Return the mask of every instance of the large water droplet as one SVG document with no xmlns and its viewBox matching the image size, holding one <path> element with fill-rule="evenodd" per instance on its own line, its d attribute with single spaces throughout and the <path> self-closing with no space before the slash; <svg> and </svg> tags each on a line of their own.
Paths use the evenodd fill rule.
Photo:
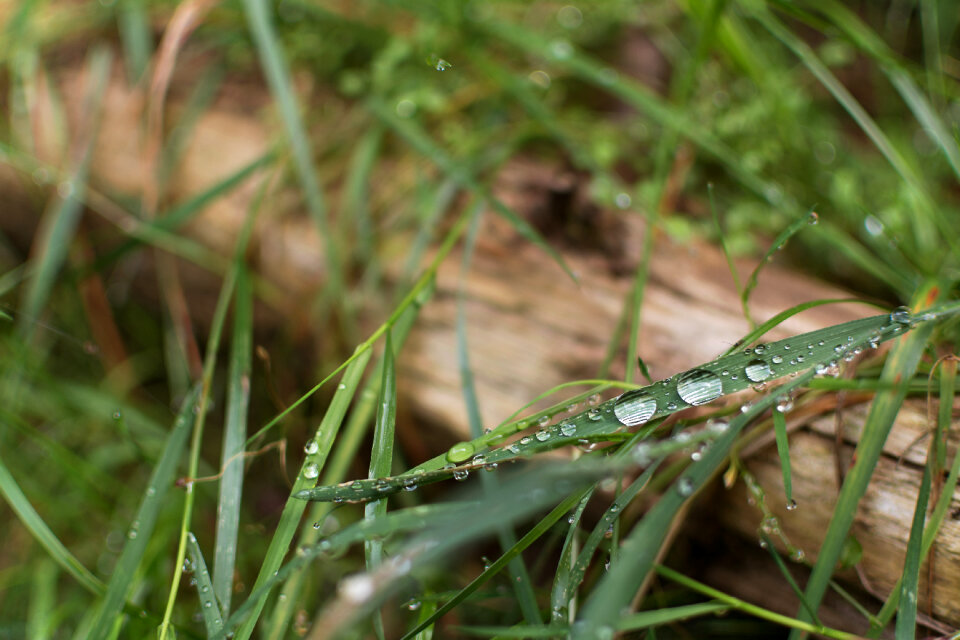
<svg viewBox="0 0 960 640">
<path fill-rule="evenodd" d="M 567 421 L 562 421 L 560 424 L 560 431 L 563 436 L 568 437 L 573 436 L 576 432 L 576 426 L 573 422 Z"/>
<path fill-rule="evenodd" d="M 657 402 L 650 394 L 642 389 L 638 389 L 622 394 L 614 403 L 614 413 L 619 421 L 626 426 L 632 426 L 642 424 L 648 421 L 656 411 Z"/>
<path fill-rule="evenodd" d="M 909 324 L 911 319 L 911 314 L 909 308 L 902 306 L 894 310 L 890 315 L 890 321 L 894 323 L 903 324 Z"/>
<path fill-rule="evenodd" d="M 712 372 L 702 369 L 695 369 L 685 373 L 678 378 L 677 391 L 681 398 L 689 404 L 696 406 L 707 403 L 719 397 L 722 393 L 722 383 L 720 378 Z"/>
<path fill-rule="evenodd" d="M 745 374 L 747 378 L 754 382 L 761 382 L 766 380 L 771 377 L 772 373 L 770 367 L 765 361 L 758 359 L 750 361 L 745 368 Z"/>
<path fill-rule="evenodd" d="M 303 477 L 308 479 L 312 479 L 316 478 L 319 474 L 319 469 L 318 465 L 314 463 L 310 463 L 304 467 L 302 473 Z"/>
<path fill-rule="evenodd" d="M 458 463 L 463 462 L 470 458 L 475 452 L 475 446 L 470 442 L 462 442 L 452 446 L 448 451 L 446 455 L 447 460 L 454 463 Z"/>
<path fill-rule="evenodd" d="M 312 455 L 317 453 L 319 449 L 318 443 L 314 440 L 310 440 L 305 444 L 304 448 L 304 452 L 308 455 Z"/>
</svg>

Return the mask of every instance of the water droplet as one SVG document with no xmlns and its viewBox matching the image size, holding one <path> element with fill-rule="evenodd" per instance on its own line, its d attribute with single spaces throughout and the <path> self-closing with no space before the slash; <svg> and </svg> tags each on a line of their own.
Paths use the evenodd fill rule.
<svg viewBox="0 0 960 640">
<path fill-rule="evenodd" d="M 696 406 L 707 403 L 719 397 L 722 393 L 722 382 L 716 374 L 703 369 L 695 369 L 685 373 L 678 378 L 677 391 L 681 398 L 689 404 Z"/>
<path fill-rule="evenodd" d="M 680 495 L 686 497 L 690 496 L 693 492 L 695 487 L 693 482 L 690 478 L 686 477 L 681 477 L 676 484 L 677 490 Z"/>
<path fill-rule="evenodd" d="M 819 220 L 819 215 L 815 212 L 811 211 L 808 216 L 807 221 L 808 225 L 816 225 Z"/>
<path fill-rule="evenodd" d="M 405 605 L 408 610 L 413 611 L 418 610 L 421 606 L 421 601 L 415 599 L 411 599 Z"/>
<path fill-rule="evenodd" d="M 776 410 L 781 413 L 786 413 L 793 409 L 793 401 L 790 396 L 785 394 L 778 397 L 776 404 Z"/>
<path fill-rule="evenodd" d="M 367 574 L 354 574 L 343 579 L 338 586 L 338 590 L 344 598 L 355 603 L 360 603 L 365 601 L 373 595 L 374 591 L 374 582 L 372 577 Z"/>
<path fill-rule="evenodd" d="M 706 428 L 712 432 L 717 434 L 721 434 L 726 433 L 729 429 L 729 423 L 724 420 L 711 420 L 707 422 Z"/>
<path fill-rule="evenodd" d="M 772 372 L 769 366 L 764 360 L 757 359 L 748 363 L 745 369 L 745 374 L 748 379 L 754 382 L 761 382 L 768 379 L 772 376 Z"/>
<path fill-rule="evenodd" d="M 550 424 L 551 420 L 550 416 L 546 415 L 544 415 L 538 419 L 538 424 L 542 427 L 544 427 Z"/>
<path fill-rule="evenodd" d="M 587 402 L 591 406 L 599 404 L 600 398 L 599 394 L 593 394 L 588 397 Z"/>
<path fill-rule="evenodd" d="M 311 463 L 306 465 L 303 469 L 302 473 L 303 477 L 308 479 L 312 479 L 316 478 L 319 474 L 319 469 L 318 465 L 314 463 Z"/>
<path fill-rule="evenodd" d="M 467 479 L 469 475 L 469 471 L 465 469 L 459 469 L 454 471 L 453 475 L 454 479 L 458 481 L 462 481 Z"/>
<path fill-rule="evenodd" d="M 753 351 L 756 355 L 760 355 L 764 353 L 766 349 L 766 345 L 761 343 L 759 344 L 758 344 L 754 347 Z"/>
<path fill-rule="evenodd" d="M 447 460 L 453 463 L 460 463 L 469 459 L 475 452 L 475 446 L 470 442 L 462 442 L 452 446 L 448 451 L 446 455 Z"/>
<path fill-rule="evenodd" d="M 614 413 L 621 424 L 628 426 L 633 426 L 645 423 L 656 413 L 657 403 L 655 398 L 643 389 L 638 389 L 621 394 L 614 403 Z"/>
<path fill-rule="evenodd" d="M 529 436 L 525 436 L 520 440 L 520 444 L 523 445 L 529 444 L 532 440 L 533 439 Z"/>
<path fill-rule="evenodd" d="M 550 435 L 549 431 L 544 430 L 540 430 L 535 433 L 536 440 L 543 442 L 549 439 Z"/>
<path fill-rule="evenodd" d="M 783 361 L 783 357 L 779 355 L 776 355 L 772 356 L 771 361 L 774 364 L 781 364 Z"/>
<path fill-rule="evenodd" d="M 346 390 L 347 388 L 346 384 L 342 383 L 339 383 L 338 386 L 338 390 Z"/>
<path fill-rule="evenodd" d="M 408 478 L 403 480 L 403 487 L 404 491 L 410 492 L 414 491 L 418 488 L 418 484 L 416 478 Z"/>
<path fill-rule="evenodd" d="M 314 440 L 310 440 L 305 444 L 304 448 L 304 452 L 308 455 L 313 455 L 317 453 L 319 449 L 318 443 Z"/>
<path fill-rule="evenodd" d="M 785 508 L 789 511 L 793 511 L 797 509 L 798 505 L 795 499 L 790 499 Z"/>
<path fill-rule="evenodd" d="M 597 421 L 601 420 L 602 416 L 599 410 L 595 409 L 590 409 L 587 414 L 587 418 L 593 421 Z"/>
<path fill-rule="evenodd" d="M 451 63 L 441 58 L 438 58 L 434 66 L 437 71 L 443 71 L 453 66 Z"/>
<path fill-rule="evenodd" d="M 555 40 L 550 45 L 550 52 L 553 57 L 558 60 L 564 60 L 570 57 L 573 53 L 573 49 L 570 43 L 565 40 Z"/>
<path fill-rule="evenodd" d="M 575 435 L 576 431 L 576 426 L 573 422 L 567 421 L 562 421 L 559 426 L 560 432 L 563 436 L 568 437 Z"/>
<path fill-rule="evenodd" d="M 790 559 L 795 562 L 803 562 L 805 559 L 805 552 L 801 549 L 797 548 L 792 551 L 790 555 Z"/>
<path fill-rule="evenodd" d="M 678 406 L 675 402 L 671 402 L 667 404 L 666 409 L 669 411 L 675 411 L 678 407 Z"/>
<path fill-rule="evenodd" d="M 511 453 L 516 454 L 520 453 L 520 448 L 518 444 L 516 443 L 511 443 L 511 444 L 507 446 L 507 448 Z"/>
<path fill-rule="evenodd" d="M 899 324 L 909 324 L 911 320 L 911 314 L 909 308 L 902 306 L 894 310 L 890 315 L 890 321 Z"/>
<path fill-rule="evenodd" d="M 486 463 L 485 462 L 485 456 L 483 455 L 476 455 L 471 461 L 471 463 L 477 466 L 481 466 Z"/>
<path fill-rule="evenodd" d="M 703 455 L 701 451 L 699 450 L 698 450 L 691 453 L 690 457 L 692 461 L 697 462 L 701 460 Z"/>
</svg>

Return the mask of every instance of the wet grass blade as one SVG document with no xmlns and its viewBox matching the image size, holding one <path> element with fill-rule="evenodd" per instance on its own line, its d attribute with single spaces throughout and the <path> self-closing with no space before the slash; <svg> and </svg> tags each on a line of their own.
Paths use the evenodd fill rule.
<svg viewBox="0 0 960 640">
<path fill-rule="evenodd" d="M 329 454 L 331 447 L 371 356 L 371 351 L 367 350 L 362 352 L 349 364 L 312 441 L 316 444 L 316 449 L 308 443 L 308 449 L 314 452 L 306 455 L 290 495 L 309 488 L 314 483 Z M 300 522 L 306 503 L 291 497 L 287 500 L 251 591 L 251 599 L 244 603 L 248 616 L 245 623 L 238 629 L 235 637 L 239 640 L 245 640 L 251 636 L 269 592 L 268 588 L 260 588 L 267 584 L 274 585 L 272 578 L 281 565 Z M 259 596 L 255 602 L 251 600 L 259 588 Z"/>
<path fill-rule="evenodd" d="M 328 219 L 325 200 L 313 164 L 310 138 L 302 122 L 290 72 L 280 40 L 277 35 L 272 19 L 273 5 L 265 0 L 243 0 L 244 12 L 259 55 L 261 64 L 272 94 L 277 103 L 293 156 L 293 163 L 312 219 L 324 243 L 327 269 L 327 283 L 331 299 L 337 299 L 343 291 L 344 278 L 339 249 Z"/>
<path fill-rule="evenodd" d="M 237 276 L 230 361 L 227 374 L 226 414 L 221 457 L 221 476 L 219 488 L 213 579 L 214 592 L 220 603 L 224 615 L 229 615 L 233 588 L 233 578 L 236 560 L 239 528 L 240 508 L 244 471 L 244 445 L 246 437 L 250 384 L 252 340 L 252 294 L 247 270 L 241 266 Z"/>
<path fill-rule="evenodd" d="M 211 636 L 221 631 L 223 627 L 223 619 L 208 569 L 195 536 L 191 531 L 187 538 L 187 546 L 193 569 L 193 580 L 195 580 L 200 603 L 200 608 L 207 634 Z"/>
<path fill-rule="evenodd" d="M 791 237 L 801 230 L 818 223 L 818 216 L 812 209 L 803 215 L 791 222 L 774 240 L 750 275 L 741 293 L 741 301 L 743 306 L 747 311 L 747 317 L 749 321 L 749 298 L 757 284 L 760 271 L 772 258 L 774 254 L 782 249 Z"/>
<path fill-rule="evenodd" d="M 111 66 L 111 54 L 107 49 L 97 47 L 88 56 L 86 71 L 88 82 L 83 100 L 84 129 L 76 133 L 74 165 L 68 170 L 68 176 L 50 208 L 41 220 L 32 251 L 34 265 L 31 269 L 32 277 L 29 282 L 22 307 L 21 335 L 30 335 L 37 319 L 50 294 L 58 273 L 64 262 L 82 213 L 82 195 L 85 190 L 99 121 L 101 99 L 106 90 Z"/>
<path fill-rule="evenodd" d="M 387 331 L 385 340 L 381 384 L 371 451 L 371 460 L 369 470 L 369 478 L 375 478 L 391 474 L 393 461 L 394 436 L 396 415 L 396 373 L 391 332 Z M 364 543 L 367 572 L 374 572 L 383 562 L 383 541 L 370 539 Z M 363 513 L 366 521 L 373 521 L 387 513 L 387 498 L 367 502 Z M 383 640 L 384 632 L 382 617 L 378 611 L 373 613 L 373 627 L 377 637 Z"/>
<path fill-rule="evenodd" d="M 895 632 L 897 640 L 910 640 L 915 638 L 917 613 L 920 566 L 923 558 L 922 545 L 924 526 L 931 486 L 931 467 L 933 463 L 932 458 L 924 468 L 924 473 L 920 487 L 906 553 L 900 591 L 900 605 L 898 609 Z"/>
<path fill-rule="evenodd" d="M 110 638 L 118 615 L 128 594 L 133 587 L 134 578 L 139 575 L 138 568 L 154 530 L 160 510 L 170 488 L 173 484 L 178 464 L 183 456 L 193 423 L 194 411 L 200 392 L 200 385 L 195 385 L 184 401 L 170 432 L 162 454 L 152 474 L 136 515 L 128 532 L 128 538 L 108 584 L 106 593 L 99 607 L 96 621 L 90 635 L 93 639 Z"/>
<path fill-rule="evenodd" d="M 810 605 L 817 610 L 828 586 L 835 566 L 839 560 L 859 503 L 866 490 L 885 442 L 906 395 L 906 388 L 902 383 L 913 375 L 934 328 L 933 323 L 924 323 L 906 336 L 891 349 L 881 375 L 880 381 L 896 385 L 898 389 L 877 395 L 873 402 L 863 428 L 862 435 L 855 452 L 855 464 L 846 478 L 839 494 L 825 539 L 806 587 L 806 598 Z M 939 289 L 935 284 L 920 292 L 917 299 L 926 302 L 928 297 Z M 810 621 L 810 617 L 802 609 L 798 615 L 799 620 Z M 798 634 L 794 633 L 792 640 L 798 640 Z"/>
</svg>

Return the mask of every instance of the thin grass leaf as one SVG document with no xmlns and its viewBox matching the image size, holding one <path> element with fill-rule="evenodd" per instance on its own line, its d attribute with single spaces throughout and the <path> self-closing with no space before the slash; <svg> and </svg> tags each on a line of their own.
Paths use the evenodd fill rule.
<svg viewBox="0 0 960 640">
<path fill-rule="evenodd" d="M 351 159 L 350 169 L 346 179 L 344 198 L 344 210 L 349 213 L 348 217 L 354 221 L 356 238 L 352 252 L 352 259 L 358 264 L 371 268 L 378 262 L 372 259 L 374 249 L 375 231 L 370 212 L 369 197 L 370 182 L 383 139 L 383 128 L 375 125 L 360 140 Z"/>
<path fill-rule="evenodd" d="M 390 474 L 392 470 L 397 397 L 395 365 L 391 333 L 389 330 L 385 335 L 384 355 L 376 422 L 374 430 L 369 471 L 369 477 L 374 478 Z M 368 540 L 364 543 L 367 572 L 374 572 L 383 562 L 383 546 L 381 540 Z M 387 513 L 387 499 L 383 498 L 366 503 L 364 511 L 364 520 L 373 521 Z M 382 617 L 378 611 L 373 613 L 373 627 L 377 637 L 383 640 L 384 632 Z"/>
<path fill-rule="evenodd" d="M 711 215 L 726 262 L 733 281 L 735 290 L 740 298 L 745 318 L 752 327 L 755 324 L 751 318 L 748 307 L 744 300 L 743 290 L 738 271 L 726 242 L 726 234 L 724 234 L 714 200 L 714 188 L 712 182 L 707 185 Z"/>
<path fill-rule="evenodd" d="M 781 467 L 785 496 L 788 505 L 795 505 L 792 496 L 792 477 L 789 447 L 789 442 L 786 425 L 785 411 L 780 410 L 783 401 L 779 400 L 772 415 L 775 437 L 778 455 L 781 463 Z"/>
<path fill-rule="evenodd" d="M 800 602 L 802 607 L 809 613 L 814 623 L 818 626 L 823 626 L 816 613 L 806 600 L 802 590 L 796 582 L 780 555 L 777 551 L 772 540 L 765 531 L 761 531 L 762 546 L 766 549 L 773 559 L 785 581 L 786 581 Z"/>
<path fill-rule="evenodd" d="M 153 48 L 151 27 L 144 0 L 121 0 L 118 15 L 118 26 L 124 50 L 129 83 L 133 86 L 137 86 L 147 69 Z"/>
<path fill-rule="evenodd" d="M 716 602 L 708 602 L 636 613 L 620 618 L 616 626 L 617 631 L 629 631 L 643 629 L 675 623 L 706 615 L 720 615 L 728 611 L 732 608 L 729 604 Z"/>
<path fill-rule="evenodd" d="M 207 634 L 211 636 L 221 631 L 223 627 L 223 620 L 220 605 L 218 604 L 210 574 L 195 536 L 192 532 L 187 535 L 187 547 L 191 559 L 193 579 L 195 581 L 200 602 L 200 608 Z"/>
<path fill-rule="evenodd" d="M 38 317 L 49 296 L 58 273 L 64 262 L 73 236 L 82 214 L 81 194 L 85 191 L 99 120 L 102 97 L 106 90 L 112 61 L 110 52 L 106 48 L 98 47 L 93 49 L 88 57 L 86 68 L 88 82 L 83 100 L 84 128 L 78 135 L 74 151 L 76 155 L 67 179 L 61 186 L 47 213 L 42 218 L 34 245 L 32 261 L 36 264 L 31 269 L 32 277 L 28 284 L 22 307 L 21 335 L 30 336 L 35 326 L 31 320 Z"/>
<path fill-rule="evenodd" d="M 809 633 L 814 633 L 838 640 L 859 640 L 861 636 L 825 627 L 821 627 L 764 609 L 728 595 L 718 590 L 690 578 L 665 566 L 657 565 L 654 570 L 661 576 L 731 607 L 731 608 L 768 621 L 790 628 Z"/>
<path fill-rule="evenodd" d="M 243 0 L 244 12 L 257 49 L 261 64 L 272 94 L 278 105 L 293 157 L 294 165 L 312 219 L 323 241 L 327 268 L 327 285 L 331 299 L 337 299 L 344 291 L 344 278 L 339 248 L 329 222 L 325 201 L 313 164 L 310 138 L 301 119 L 291 76 L 281 42 L 276 33 L 272 18 L 273 6 L 265 0 Z"/>
<path fill-rule="evenodd" d="M 36 564 L 32 572 L 30 591 L 30 597 L 26 619 L 26 636 L 32 640 L 45 640 L 52 637 L 58 617 L 55 612 L 57 597 L 56 592 L 57 564 L 46 557 L 42 562 Z"/>
<path fill-rule="evenodd" d="M 757 284 L 759 273 L 772 258 L 774 254 L 782 249 L 790 238 L 802 229 L 817 224 L 819 220 L 818 215 L 811 209 L 804 215 L 797 218 L 781 231 L 767 250 L 755 268 L 751 273 L 741 293 L 741 303 L 747 311 L 747 317 L 749 321 L 749 297 Z"/>
<path fill-rule="evenodd" d="M 846 478 L 839 494 L 831 521 L 806 587 L 807 600 L 814 610 L 818 609 L 842 550 L 859 503 L 873 474 L 879 455 L 906 395 L 906 389 L 902 388 L 878 395 L 875 399 L 865 422 L 861 438 L 856 449 L 854 466 Z M 913 375 L 934 327 L 933 323 L 923 323 L 892 348 L 883 369 L 881 380 L 890 383 L 899 384 Z M 919 293 L 916 300 L 927 303 L 930 295 L 941 290 L 937 285 L 930 285 Z M 809 616 L 802 609 L 798 614 L 799 620 L 810 621 Z M 798 640 L 798 634 L 794 632 L 792 640 Z"/>
<path fill-rule="evenodd" d="M 561 637 L 567 631 L 564 626 L 529 625 L 522 624 L 511 627 L 479 626 L 457 626 L 453 627 L 456 631 L 467 635 L 471 635 L 494 638 L 554 638 Z"/>
<path fill-rule="evenodd" d="M 133 580 L 138 574 L 137 570 L 154 530 L 160 510 L 169 489 L 173 484 L 178 464 L 185 450 L 194 417 L 194 410 L 200 394 L 200 385 L 195 385 L 185 399 L 170 432 L 162 454 L 151 476 L 139 508 L 127 534 L 128 539 L 112 574 L 104 597 L 98 609 L 97 618 L 89 637 L 96 639 L 106 638 L 110 636 L 127 595 L 133 587 Z"/>
<path fill-rule="evenodd" d="M 910 640 L 915 638 L 917 613 L 920 566 L 923 558 L 922 547 L 924 524 L 931 485 L 931 466 L 934 460 L 929 460 L 925 467 L 920 487 L 906 552 L 900 590 L 900 605 L 898 609 L 895 632 L 897 640 Z"/>
<path fill-rule="evenodd" d="M 368 350 L 359 353 L 348 366 L 314 437 L 307 445 L 307 453 L 291 492 L 291 496 L 307 488 L 314 483 L 329 454 L 330 449 L 371 356 L 372 352 Z M 286 555 L 305 508 L 305 502 L 291 498 L 286 501 L 281 516 L 261 565 L 261 569 L 251 590 L 251 596 L 231 619 L 235 619 L 241 610 L 247 613 L 246 622 L 238 629 L 235 637 L 239 640 L 250 638 L 270 590 L 274 583 L 273 578 Z M 254 600 L 256 592 L 258 597 Z"/>
<path fill-rule="evenodd" d="M 470 168 L 454 159 L 434 142 L 424 130 L 411 120 L 400 118 L 380 100 L 372 99 L 367 102 L 368 107 L 377 117 L 405 140 L 419 152 L 435 164 L 451 179 L 461 186 L 487 201 L 494 211 L 512 225 L 517 233 L 544 251 L 576 282 L 577 278 L 558 251 L 551 246 L 541 234 L 522 217 L 493 195 L 488 187 L 479 181 L 473 174 Z"/>
<path fill-rule="evenodd" d="M 106 589 L 105 585 L 91 572 L 68 550 L 35 510 L 4 462 L 0 459 L 0 492 L 12 510 L 37 542 L 42 546 L 56 563 L 74 578 L 77 582 L 91 593 L 99 595 L 104 593 Z"/>
<path fill-rule="evenodd" d="M 230 614 L 238 540 L 241 496 L 243 484 L 244 464 L 243 452 L 246 436 L 250 386 L 252 340 L 252 294 L 246 269 L 241 267 L 237 275 L 231 350 L 227 379 L 226 413 L 221 458 L 221 476 L 219 488 L 213 579 L 214 592 L 225 616 Z"/>
<path fill-rule="evenodd" d="M 573 565 L 579 552 L 578 536 L 580 523 L 585 509 L 594 493 L 595 487 L 587 492 L 577 505 L 575 510 L 568 518 L 568 529 L 557 565 L 556 575 L 551 592 L 551 622 L 563 622 L 568 616 L 570 599 L 566 595 L 573 590 L 570 586 Z"/>
</svg>

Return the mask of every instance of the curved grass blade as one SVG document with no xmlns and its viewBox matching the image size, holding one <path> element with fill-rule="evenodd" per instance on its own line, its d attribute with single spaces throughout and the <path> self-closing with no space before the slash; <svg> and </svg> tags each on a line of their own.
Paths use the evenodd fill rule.
<svg viewBox="0 0 960 640">
<path fill-rule="evenodd" d="M 390 474 L 392 470 L 397 393 L 393 347 L 390 330 L 385 335 L 384 354 L 378 406 L 371 453 L 371 459 L 368 477 L 373 478 Z M 370 539 L 364 542 L 367 572 L 372 572 L 379 568 L 383 560 L 383 541 Z M 367 502 L 364 511 L 365 520 L 373 521 L 387 513 L 387 499 L 383 498 Z M 383 640 L 384 631 L 382 618 L 377 610 L 373 615 L 373 627 L 377 637 Z"/>
<path fill-rule="evenodd" d="M 674 623 L 705 615 L 720 615 L 730 610 L 732 606 L 726 603 L 716 602 L 709 602 L 655 610 L 638 612 L 621 618 L 616 625 L 617 631 L 629 631 L 642 629 Z"/>
<path fill-rule="evenodd" d="M 915 371 L 934 327 L 933 322 L 922 323 L 891 350 L 881 374 L 881 381 L 899 385 L 896 390 L 877 395 L 864 424 L 863 433 L 855 452 L 855 464 L 845 480 L 837 500 L 829 527 L 806 587 L 806 599 L 814 609 L 818 608 L 840 556 L 859 503 L 865 492 L 887 437 L 906 395 L 906 388 L 899 384 L 911 377 Z M 922 302 L 942 289 L 938 285 L 929 285 L 918 297 Z M 802 609 L 797 616 L 800 620 L 809 621 L 809 616 Z M 937 318 L 937 313 L 930 313 L 930 317 Z"/>
<path fill-rule="evenodd" d="M 250 387 L 252 336 L 252 294 L 247 270 L 241 266 L 237 274 L 233 329 L 230 360 L 227 375 L 226 413 L 221 458 L 221 476 L 219 490 L 213 577 L 214 592 L 225 616 L 230 610 L 239 531 L 240 503 L 243 485 L 244 465 L 243 453 L 246 434 Z"/>
<path fill-rule="evenodd" d="M 167 492 L 173 484 L 177 466 L 185 450 L 194 417 L 194 408 L 200 395 L 200 385 L 195 385 L 185 399 L 170 432 L 162 454 L 152 474 L 135 518 L 128 532 L 128 539 L 113 572 L 102 601 L 90 637 L 95 639 L 106 638 L 110 636 L 118 615 L 138 573 L 137 569 L 151 537 Z"/>
<path fill-rule="evenodd" d="M 897 640 L 910 640 L 915 638 L 917 612 L 920 565 L 923 557 L 922 550 L 922 544 L 924 525 L 931 485 L 931 466 L 934 460 L 930 459 L 924 468 L 924 472 L 919 492 L 907 547 L 901 583 L 900 605 L 898 611 L 895 631 Z"/>
<path fill-rule="evenodd" d="M 217 601 L 211 578 L 195 535 L 191 532 L 187 537 L 187 546 L 193 567 L 193 578 L 196 582 L 197 589 L 201 607 L 201 612 L 208 637 L 222 631 L 223 621 L 220 606 Z"/>
</svg>

